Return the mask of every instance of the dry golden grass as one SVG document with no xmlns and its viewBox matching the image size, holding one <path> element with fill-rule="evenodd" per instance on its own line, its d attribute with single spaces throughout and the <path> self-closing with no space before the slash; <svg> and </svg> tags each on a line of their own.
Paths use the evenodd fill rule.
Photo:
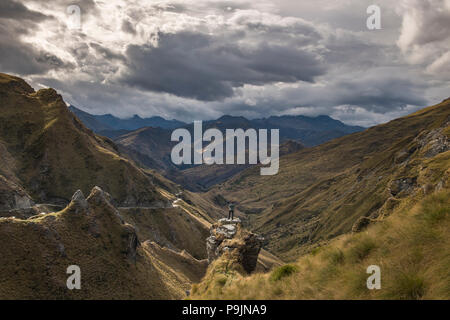
<svg viewBox="0 0 450 320">
<path fill-rule="evenodd" d="M 142 241 L 147 240 L 153 241 L 170 248 L 175 248 L 179 250 L 187 250 L 191 255 L 197 259 L 206 259 L 206 243 L 205 239 L 209 236 L 209 228 L 200 222 L 193 216 L 179 207 L 180 208 L 158 209 L 135 208 L 127 209 L 120 209 L 121 214 L 127 222 L 137 227 L 138 236 Z"/>
<path fill-rule="evenodd" d="M 402 208 L 397 209 L 392 216 L 370 227 L 363 233 L 345 235 L 308 255 L 302 257 L 293 264 L 276 269 L 272 273 L 243 276 L 239 271 L 224 269 L 225 261 L 220 261 L 209 270 L 205 279 L 194 287 L 192 299 L 450 299 L 450 190 L 446 190 L 427 196 L 417 204 L 405 202 Z M 369 265 L 378 265 L 381 269 L 382 290 L 367 290 L 366 281 L 369 276 L 365 271 Z"/>
</svg>

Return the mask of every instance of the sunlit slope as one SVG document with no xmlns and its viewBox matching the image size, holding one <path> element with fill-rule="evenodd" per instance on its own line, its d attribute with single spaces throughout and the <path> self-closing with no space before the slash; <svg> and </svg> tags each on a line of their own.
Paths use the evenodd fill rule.
<svg viewBox="0 0 450 320">
<path fill-rule="evenodd" d="M 96 136 L 81 123 L 68 109 L 61 97 L 52 89 L 43 89 L 36 92 L 21 79 L 0 73 L 0 140 L 2 147 L 8 151 L 10 167 L 8 173 L 16 176 L 19 183 L 36 202 L 46 202 L 66 204 L 75 190 L 81 189 L 86 193 L 98 184 L 111 194 L 118 203 L 126 206 L 147 205 L 164 200 L 153 187 L 153 177 L 145 173 L 119 154 L 114 144 L 108 139 Z"/>
<path fill-rule="evenodd" d="M 212 200 L 217 194 L 223 195 L 227 200 L 237 201 L 239 210 L 250 213 L 250 227 L 257 232 L 262 233 L 268 240 L 271 251 L 286 259 L 290 259 L 310 250 L 317 243 L 350 231 L 357 221 L 362 217 L 376 219 L 389 214 L 397 204 L 399 199 L 424 190 L 429 190 L 448 185 L 450 162 L 449 148 L 450 100 L 432 107 L 429 107 L 411 115 L 374 127 L 362 132 L 343 137 L 313 148 L 308 148 L 281 158 L 279 174 L 274 176 L 259 176 L 259 168 L 249 169 L 211 191 L 209 196 Z"/>
<path fill-rule="evenodd" d="M 185 250 L 198 259 L 206 259 L 206 239 L 209 235 L 209 230 L 207 225 L 197 217 L 187 212 L 181 208 L 177 207 L 175 208 L 147 209 L 136 208 L 126 209 L 120 209 L 121 214 L 127 222 L 137 227 L 137 233 L 141 239 L 150 240 L 168 248 L 179 250 Z"/>
</svg>

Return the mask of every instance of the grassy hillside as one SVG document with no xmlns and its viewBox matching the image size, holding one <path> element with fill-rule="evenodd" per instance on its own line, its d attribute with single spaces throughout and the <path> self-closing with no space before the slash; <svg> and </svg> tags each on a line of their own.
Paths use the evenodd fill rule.
<svg viewBox="0 0 450 320">
<path fill-rule="evenodd" d="M 371 226 L 362 233 L 344 235 L 326 245 L 318 247 L 312 252 L 292 263 L 276 269 L 268 274 L 245 275 L 238 269 L 234 269 L 228 259 L 222 259 L 211 266 L 202 282 L 193 287 L 192 299 L 450 299 L 450 232 L 450 190 L 446 189 L 424 197 L 417 204 L 407 198 L 396 208 L 391 216 Z M 370 275 L 365 272 L 369 265 L 378 265 L 381 270 L 381 290 L 368 290 L 366 284 L 367 279 Z"/>
<path fill-rule="evenodd" d="M 413 114 L 367 130 L 337 139 L 313 148 L 308 148 L 281 158 L 279 174 L 274 176 L 259 176 L 259 168 L 253 168 L 245 171 L 209 192 L 208 197 L 212 201 L 219 195 L 226 199 L 237 202 L 239 211 L 247 213 L 249 227 L 268 239 L 268 248 L 286 260 L 290 260 L 313 249 L 318 243 L 325 242 L 350 231 L 354 228 L 359 229 L 372 220 L 380 219 L 390 214 L 403 198 L 422 192 L 428 192 L 449 185 L 450 165 L 450 100 L 422 110 Z"/>
<path fill-rule="evenodd" d="M 171 162 L 171 152 L 172 148 L 176 143 L 171 142 L 171 130 L 159 128 L 145 127 L 118 137 L 114 140 L 120 147 L 125 152 L 141 164 L 146 167 L 163 171 L 176 170 L 176 166 Z"/>
<path fill-rule="evenodd" d="M 37 202 L 46 202 L 66 204 L 75 190 L 80 189 L 87 192 L 98 184 L 111 194 L 118 203 L 125 206 L 147 205 L 164 200 L 155 189 L 155 177 L 145 173 L 124 157 L 119 154 L 116 147 L 112 141 L 95 135 L 82 124 L 68 109 L 61 97 L 52 89 L 43 89 L 36 92 L 21 79 L 0 73 L 0 144 L 2 149 L 7 151 L 7 156 L 3 156 L 2 163 L 9 163 L 9 169 L 0 171 L 4 177 L 13 176 L 18 184 Z"/>
<path fill-rule="evenodd" d="M 61 97 L 52 89 L 35 91 L 21 79 L 0 73 L 0 218 L 0 270 L 0 299 L 132 299 L 182 299 L 193 282 L 199 282 L 206 270 L 206 240 L 214 215 L 215 208 L 195 194 L 187 194 L 172 207 L 180 188 L 151 169 L 138 168 L 134 162 L 123 156 L 111 140 L 93 134 L 69 111 Z M 74 264 L 82 268 L 82 291 L 69 291 L 66 287 L 66 268 Z M 99 184 L 106 192 L 94 188 L 85 206 L 76 201 L 69 202 L 76 189 L 88 191 Z M 265 252 L 260 259 L 259 270 L 267 270 L 281 261 Z M 199 208 L 191 199 L 202 204 Z M 117 210 L 113 205 L 121 206 Z"/>
<path fill-rule="evenodd" d="M 67 208 L 60 212 L 39 216 L 26 220 L 7 218 L 0 218 L 0 263 L 1 267 L 0 280 L 0 299 L 178 299 L 185 296 L 185 290 L 189 289 L 191 283 L 200 279 L 206 268 L 205 261 L 196 260 L 186 252 L 180 252 L 160 247 L 156 244 L 148 241 L 140 244 L 136 238 L 137 234 L 134 227 L 126 223 L 110 203 L 108 194 L 95 187 L 85 203 L 81 200 L 71 202 Z M 81 269 L 81 290 L 68 290 L 66 286 L 67 275 L 66 270 L 69 265 L 78 265 Z"/>
</svg>

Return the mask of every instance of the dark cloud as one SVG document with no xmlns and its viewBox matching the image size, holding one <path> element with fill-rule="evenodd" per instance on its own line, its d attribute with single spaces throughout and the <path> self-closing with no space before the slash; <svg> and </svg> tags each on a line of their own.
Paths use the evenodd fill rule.
<svg viewBox="0 0 450 320">
<path fill-rule="evenodd" d="M 29 45 L 10 37 L 4 33 L 5 28 L 0 24 L 0 50 L 0 68 L 3 72 L 7 72 L 22 75 L 42 74 L 50 70 L 54 70 L 62 67 L 65 65 L 63 61 L 54 55 L 34 48 Z"/>
<path fill-rule="evenodd" d="M 189 32 L 180 32 L 173 34 L 159 34 L 158 47 L 129 45 L 126 54 L 130 63 L 127 74 L 121 79 L 124 83 L 144 89 L 159 92 L 165 92 L 180 96 L 206 101 L 219 100 L 233 95 L 233 88 L 240 87 L 246 84 L 259 85 L 276 82 L 290 82 L 303 81 L 312 82 L 314 78 L 324 73 L 324 69 L 319 59 L 312 53 L 300 48 L 267 43 L 245 46 L 229 42 L 227 38 L 210 36 L 205 34 Z"/>
<path fill-rule="evenodd" d="M 125 57 L 112 51 L 112 50 L 98 43 L 90 42 L 90 47 L 94 49 L 101 57 L 105 59 L 109 62 L 116 60 L 120 60 L 124 61 Z"/>
<path fill-rule="evenodd" d="M 348 105 L 364 107 L 366 110 L 381 113 L 389 112 L 393 110 L 405 108 L 408 105 L 425 106 L 427 102 L 424 96 L 425 87 L 423 83 L 415 82 L 410 79 L 406 79 L 402 77 L 390 75 L 386 76 L 380 75 L 376 74 L 362 75 L 357 81 L 347 80 L 337 83 L 334 87 L 336 94 L 330 96 L 329 103 L 336 105 Z"/>
<path fill-rule="evenodd" d="M 256 104 L 244 104 L 238 101 L 224 108 L 222 112 L 230 111 L 234 114 L 238 114 L 253 117 L 260 117 L 266 114 L 280 114 L 296 108 L 308 108 L 318 110 L 309 114 L 331 113 L 334 107 L 343 106 L 360 107 L 370 112 L 382 114 L 404 109 L 409 105 L 420 106 L 426 106 L 427 101 L 424 97 L 425 83 L 417 83 L 404 77 L 392 74 L 380 75 L 376 72 L 365 75 L 358 73 L 356 81 L 346 78 L 337 78 L 336 82 L 323 86 L 306 85 L 295 88 L 278 89 L 274 88 L 266 90 L 268 98 L 254 100 Z M 385 69 L 378 72 L 389 72 Z M 390 71 L 395 73 L 395 69 Z"/>
<path fill-rule="evenodd" d="M 2 72 L 6 72 L 23 75 L 38 74 L 48 71 L 51 67 L 51 66 L 43 61 L 39 52 L 19 42 L 12 42 L 13 39 L 0 35 L 0 68 Z M 0 25 L 0 33 L 4 30 Z"/>
<path fill-rule="evenodd" d="M 122 23 L 122 31 L 135 35 L 136 34 L 136 30 L 134 26 L 132 25 L 130 21 L 126 20 L 125 19 Z"/>
<path fill-rule="evenodd" d="M 49 17 L 41 13 L 34 11 L 30 10 L 25 6 L 21 3 L 15 1 L 9 0 L 2 0 L 0 3 L 0 18 L 13 19 L 23 19 L 27 20 L 40 21 Z"/>
<path fill-rule="evenodd" d="M 66 11 L 67 7 L 74 5 L 79 6 L 81 10 L 81 15 L 88 14 L 95 15 L 99 13 L 99 8 L 94 0 L 54 0 L 50 1 L 40 0 L 23 0 L 26 1 L 35 3 L 39 3 L 40 6 L 48 10 L 56 10 L 64 12 Z"/>
<path fill-rule="evenodd" d="M 41 13 L 29 9 L 21 3 L 9 0 L 3 0 L 0 4 L 0 69 L 4 72 L 10 72 L 23 75 L 37 74 L 45 72 L 51 69 L 56 69 L 62 67 L 64 63 L 59 58 L 52 54 L 36 48 L 29 44 L 22 41 L 21 37 L 29 34 L 31 30 L 36 29 L 40 21 L 52 18 Z"/>
</svg>

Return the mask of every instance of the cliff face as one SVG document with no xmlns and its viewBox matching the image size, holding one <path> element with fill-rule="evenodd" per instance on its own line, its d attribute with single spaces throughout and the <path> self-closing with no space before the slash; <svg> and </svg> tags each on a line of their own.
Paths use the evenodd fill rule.
<svg viewBox="0 0 450 320">
<path fill-rule="evenodd" d="M 264 239 L 257 235 L 242 228 L 240 219 L 229 220 L 227 219 L 220 219 L 217 223 L 212 225 L 210 229 L 211 236 L 207 238 L 207 247 L 208 261 L 210 264 L 214 261 L 223 256 L 225 259 L 229 259 L 241 266 L 248 273 L 253 272 L 257 266 L 258 256 L 262 247 Z"/>
</svg>

